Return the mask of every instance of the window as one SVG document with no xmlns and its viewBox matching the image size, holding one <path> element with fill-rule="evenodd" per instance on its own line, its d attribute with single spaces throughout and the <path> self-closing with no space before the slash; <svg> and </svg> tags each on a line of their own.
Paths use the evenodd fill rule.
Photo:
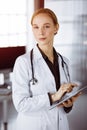
<svg viewBox="0 0 87 130">
<path fill-rule="evenodd" d="M 79 81 L 84 85 L 86 85 L 87 83 L 87 79 L 85 74 L 87 74 L 87 39 L 87 0 L 45 0 L 45 7 L 48 8 L 52 9 L 56 14 L 58 17 L 59 22 L 60 26 L 59 31 L 54 40 L 55 46 L 58 51 L 59 52 L 63 55 L 67 57 L 70 61 L 71 69 L 70 68 L 71 74 L 71 76 L 73 81 L 75 80 Z"/>
<path fill-rule="evenodd" d="M 0 0 L 0 47 L 16 46 L 22 46 L 26 45 L 27 39 L 26 35 L 27 33 L 26 20 L 27 22 L 26 6 L 26 0 Z"/>
</svg>

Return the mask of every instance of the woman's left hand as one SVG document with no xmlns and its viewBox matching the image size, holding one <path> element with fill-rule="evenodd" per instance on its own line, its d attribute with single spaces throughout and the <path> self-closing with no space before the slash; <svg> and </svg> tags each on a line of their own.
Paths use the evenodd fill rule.
<svg viewBox="0 0 87 130">
<path fill-rule="evenodd" d="M 59 105 L 58 107 L 69 107 L 73 106 L 73 104 L 76 100 L 81 94 L 81 92 L 77 94 L 68 100 Z"/>
</svg>

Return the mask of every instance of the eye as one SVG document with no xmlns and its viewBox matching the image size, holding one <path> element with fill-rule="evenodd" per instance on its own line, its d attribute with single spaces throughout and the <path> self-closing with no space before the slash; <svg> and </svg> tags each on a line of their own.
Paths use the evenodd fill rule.
<svg viewBox="0 0 87 130">
<path fill-rule="evenodd" d="M 38 29 L 40 27 L 36 26 L 33 26 L 34 29 Z"/>
<path fill-rule="evenodd" d="M 50 28 L 50 26 L 48 25 L 46 25 L 45 28 Z"/>
</svg>

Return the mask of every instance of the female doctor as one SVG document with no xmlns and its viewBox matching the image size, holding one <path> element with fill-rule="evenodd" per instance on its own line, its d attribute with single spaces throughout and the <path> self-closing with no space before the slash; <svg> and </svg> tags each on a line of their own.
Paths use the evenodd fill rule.
<svg viewBox="0 0 87 130">
<path fill-rule="evenodd" d="M 13 75 L 14 75 L 12 84 L 13 84 L 12 88 L 12 92 L 13 102 L 16 109 L 18 113 L 16 125 L 16 130 L 69 130 L 66 114 L 67 113 L 72 109 L 73 103 L 77 98 L 79 95 L 74 96 L 74 97 L 58 106 L 52 109 L 50 109 L 51 107 L 55 102 L 60 100 L 65 93 L 72 91 L 73 87 L 77 86 L 76 85 L 76 84 L 68 82 L 66 84 L 66 77 L 69 82 L 69 75 L 67 62 L 66 58 L 62 57 L 59 53 L 58 54 L 53 46 L 54 37 L 58 31 L 59 27 L 58 21 L 56 16 L 52 10 L 45 8 L 36 11 L 33 15 L 31 20 L 32 30 L 37 43 L 31 51 L 23 55 L 18 57 L 16 60 L 13 71 Z"/>
</svg>

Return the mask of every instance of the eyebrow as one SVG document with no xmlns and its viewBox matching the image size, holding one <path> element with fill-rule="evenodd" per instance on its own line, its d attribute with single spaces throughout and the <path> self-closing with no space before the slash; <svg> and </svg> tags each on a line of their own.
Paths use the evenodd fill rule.
<svg viewBox="0 0 87 130">
<path fill-rule="evenodd" d="M 50 23 L 46 23 L 42 25 L 46 25 L 49 24 L 50 26 Z M 32 26 L 37 26 L 37 24 L 32 24 Z"/>
</svg>

